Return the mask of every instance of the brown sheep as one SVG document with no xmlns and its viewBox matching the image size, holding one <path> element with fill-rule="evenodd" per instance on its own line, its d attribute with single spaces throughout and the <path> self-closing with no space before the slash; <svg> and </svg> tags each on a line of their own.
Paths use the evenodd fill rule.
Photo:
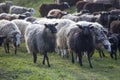
<svg viewBox="0 0 120 80">
<path fill-rule="evenodd" d="M 39 9 L 39 12 L 43 18 L 44 17 L 47 16 L 48 12 L 53 9 L 57 9 L 64 10 L 70 8 L 69 4 L 66 2 L 59 4 L 42 4 Z"/>
<path fill-rule="evenodd" d="M 120 34 L 120 21 L 116 21 L 118 20 L 114 21 L 110 24 L 110 33 L 115 33 Z"/>
<path fill-rule="evenodd" d="M 21 13 L 21 15 L 15 14 L 1 13 L 0 16 L 0 20 L 4 19 L 7 20 L 12 21 L 10 20 L 18 19 L 22 19 L 26 18 L 26 15 L 22 15 Z"/>
<path fill-rule="evenodd" d="M 83 10 L 84 5 L 89 2 L 82 1 L 78 1 L 76 4 L 77 12 L 81 12 L 79 11 Z"/>
<path fill-rule="evenodd" d="M 62 11 L 58 9 L 54 9 L 50 10 L 47 16 L 48 17 L 60 18 L 68 13 L 63 11 Z"/>
</svg>

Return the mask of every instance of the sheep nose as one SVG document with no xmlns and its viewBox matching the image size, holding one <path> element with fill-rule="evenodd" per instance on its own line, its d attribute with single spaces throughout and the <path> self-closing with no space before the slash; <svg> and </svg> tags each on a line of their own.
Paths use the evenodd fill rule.
<svg viewBox="0 0 120 80">
<path fill-rule="evenodd" d="M 108 45 L 104 45 L 105 49 L 108 49 Z"/>
<path fill-rule="evenodd" d="M 57 33 L 57 30 L 53 30 L 55 31 L 52 31 L 52 33 Z"/>
<path fill-rule="evenodd" d="M 107 45 L 104 45 L 105 49 L 107 49 L 108 52 L 111 53 L 111 47 Z"/>
</svg>

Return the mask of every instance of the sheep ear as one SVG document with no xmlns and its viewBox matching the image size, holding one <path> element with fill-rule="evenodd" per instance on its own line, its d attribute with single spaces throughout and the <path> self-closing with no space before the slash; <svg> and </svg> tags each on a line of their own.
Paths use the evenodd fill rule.
<svg viewBox="0 0 120 80">
<path fill-rule="evenodd" d="M 94 26 L 90 26 L 90 29 L 94 29 Z"/>
<path fill-rule="evenodd" d="M 82 26 L 77 24 L 77 25 L 80 29 L 84 29 L 83 28 Z"/>
<path fill-rule="evenodd" d="M 89 25 L 90 29 L 94 29 L 94 26 L 91 24 Z"/>
<path fill-rule="evenodd" d="M 56 26 L 59 24 L 57 23 L 53 24 Z"/>
<path fill-rule="evenodd" d="M 43 25 L 47 28 L 49 26 L 46 24 Z"/>
</svg>

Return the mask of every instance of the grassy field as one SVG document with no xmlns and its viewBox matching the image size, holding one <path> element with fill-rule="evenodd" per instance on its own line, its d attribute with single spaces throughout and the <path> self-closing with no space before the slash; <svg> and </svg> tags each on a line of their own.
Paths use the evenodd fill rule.
<svg viewBox="0 0 120 80">
<path fill-rule="evenodd" d="M 33 63 L 33 60 L 32 55 L 27 53 L 26 48 L 24 43 L 23 41 L 18 51 L 17 55 L 15 55 L 12 48 L 10 49 L 10 53 L 8 54 L 5 53 L 3 47 L 0 47 L 0 80 L 120 80 L 120 56 L 118 56 L 118 60 L 117 61 L 113 60 L 109 57 L 109 53 L 105 53 L 107 57 L 101 60 L 97 52 L 96 51 L 94 55 L 92 58 L 93 69 L 90 69 L 87 58 L 84 55 L 83 60 L 83 67 L 80 67 L 78 63 L 72 64 L 70 58 L 68 59 L 60 57 L 58 54 L 54 53 L 50 53 L 48 54 L 50 61 L 51 67 L 49 68 L 48 69 L 47 64 L 45 65 L 42 64 L 43 55 L 38 54 L 38 59 L 36 64 Z M 28 7 L 33 7 L 36 9 L 36 13 L 34 16 L 38 17 L 39 15 L 38 9 L 41 4 L 44 3 L 50 3 L 54 0 L 13 0 L 15 4 Z M 71 13 L 75 11 L 75 7 L 72 7 L 71 10 L 67 10 Z"/>
<path fill-rule="evenodd" d="M 31 54 L 28 54 L 26 50 L 25 45 L 23 42 L 22 44 L 18 51 L 17 55 L 14 54 L 12 48 L 9 54 L 4 53 L 4 52 L 3 48 L 0 48 L 0 80 L 119 80 L 120 78 L 120 55 L 119 58 L 117 61 L 113 60 L 110 58 L 108 53 L 106 53 L 106 55 L 107 57 L 103 59 L 104 60 L 99 59 L 99 57 L 98 53 L 95 53 L 95 54 L 92 58 L 93 69 L 90 69 L 88 62 L 86 57 L 84 55 L 83 62 L 83 67 L 80 67 L 78 63 L 72 64 L 70 58 L 69 59 L 63 58 L 61 58 L 58 54 L 54 53 L 50 53 L 48 54 L 49 56 L 51 67 L 49 68 L 48 69 L 47 64 L 45 65 L 42 64 L 43 55 L 38 54 L 38 59 L 36 64 L 33 63 L 33 59 Z"/>
</svg>

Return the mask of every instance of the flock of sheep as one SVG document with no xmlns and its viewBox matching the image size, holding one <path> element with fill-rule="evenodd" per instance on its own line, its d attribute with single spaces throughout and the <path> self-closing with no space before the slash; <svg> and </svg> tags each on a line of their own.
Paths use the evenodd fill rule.
<svg viewBox="0 0 120 80">
<path fill-rule="evenodd" d="M 33 62 L 36 63 L 37 59 L 37 53 L 43 54 L 44 55 L 43 62 L 41 63 L 45 64 L 45 59 L 47 62 L 49 68 L 50 66 L 49 58 L 47 54 L 49 52 L 55 52 L 61 55 L 62 57 L 71 55 L 72 59 L 71 60 L 73 64 L 74 62 L 74 54 L 73 56 L 74 52 L 76 55 L 75 59 L 77 59 L 81 67 L 83 65 L 82 62 L 82 56 L 86 54 L 91 68 L 93 67 L 91 61 L 91 57 L 93 56 L 95 48 L 99 53 L 102 58 L 102 56 L 104 57 L 105 55 L 103 51 L 105 50 L 110 53 L 111 58 L 117 59 L 117 51 L 116 53 L 118 46 L 120 49 L 120 36 L 117 32 L 117 34 L 113 34 L 114 29 L 111 34 L 109 31 L 110 28 L 106 27 L 103 23 L 104 18 L 102 17 L 106 17 L 106 13 L 102 12 L 93 14 L 90 14 L 89 11 L 85 10 L 81 10 L 79 13 L 75 14 L 71 14 L 64 11 L 61 11 L 72 6 L 74 4 L 69 5 L 69 3 L 65 2 L 60 4 L 56 3 L 55 4 L 59 6 L 58 9 L 53 9 L 47 12 L 47 13 L 43 10 L 41 15 L 45 17 L 39 18 L 34 17 L 31 15 L 35 14 L 35 10 L 33 8 L 29 8 L 13 5 L 14 4 L 10 1 L 5 2 L 1 3 L 0 4 L 0 45 L 1 47 L 3 42 L 4 44 L 4 48 L 6 53 L 9 53 L 9 43 L 12 42 L 14 47 L 14 51 L 16 55 L 17 49 L 20 45 L 21 37 L 24 43 L 25 41 L 27 51 L 33 55 Z M 44 4 L 40 6 L 40 14 L 42 9 L 42 8 L 49 4 L 46 4 Z M 52 6 L 55 6 L 50 4 L 49 5 L 49 9 L 54 7 Z M 86 15 L 90 15 L 93 16 L 89 18 L 85 18 L 87 16 Z M 63 7 L 63 5 L 67 5 L 67 7 Z M 10 4 L 8 5 L 6 7 L 6 4 Z M 102 20 L 103 22 L 101 22 L 101 18 Z M 86 16 L 82 17 L 84 15 Z"/>
</svg>

